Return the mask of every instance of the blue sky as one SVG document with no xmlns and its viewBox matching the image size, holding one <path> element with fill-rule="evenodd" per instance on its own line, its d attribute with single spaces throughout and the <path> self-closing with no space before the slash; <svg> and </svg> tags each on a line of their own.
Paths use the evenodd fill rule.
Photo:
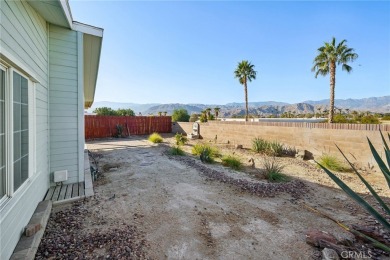
<svg viewBox="0 0 390 260">
<path fill-rule="evenodd" d="M 354 69 L 351 74 L 338 70 L 336 74 L 336 98 L 359 98 L 390 95 L 390 2 L 356 1 L 333 2 L 293 1 L 190 1 L 87 1 L 69 0 L 74 20 L 104 28 L 103 46 L 95 101 L 104 101 L 142 103 L 190 103 L 223 104 L 230 102 L 244 102 L 244 91 L 233 73 L 238 62 L 245 59 L 251 61 L 258 73 L 257 79 L 249 84 L 248 91 L 249 101 L 280 101 L 292 103 L 308 100 L 329 99 L 329 77 L 319 76 L 316 80 L 310 69 L 318 47 L 335 36 L 337 40 L 347 39 L 348 46 L 354 48 L 359 55 L 358 60 L 351 64 Z"/>
</svg>

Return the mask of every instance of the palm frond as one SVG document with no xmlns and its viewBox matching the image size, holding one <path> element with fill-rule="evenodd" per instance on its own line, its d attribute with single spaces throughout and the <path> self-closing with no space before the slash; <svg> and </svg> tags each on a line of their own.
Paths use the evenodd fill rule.
<svg viewBox="0 0 390 260">
<path fill-rule="evenodd" d="M 346 64 L 343 64 L 342 66 L 342 70 L 347 71 L 349 74 L 352 70 L 352 67 Z"/>
</svg>

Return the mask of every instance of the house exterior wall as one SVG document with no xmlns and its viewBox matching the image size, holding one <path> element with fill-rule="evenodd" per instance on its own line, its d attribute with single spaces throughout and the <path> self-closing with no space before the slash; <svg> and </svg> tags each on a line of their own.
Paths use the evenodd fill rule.
<svg viewBox="0 0 390 260">
<path fill-rule="evenodd" d="M 42 200 L 49 186 L 49 131 L 48 110 L 49 106 L 48 101 L 48 33 L 46 21 L 27 3 L 23 1 L 2 1 L 0 3 L 0 18 L 1 22 L 0 33 L 0 51 L 12 56 L 15 64 L 28 68 L 34 75 L 38 82 L 34 84 L 35 92 L 35 119 L 36 131 L 35 135 L 36 141 L 35 153 L 36 159 L 36 166 L 32 175 L 21 188 L 16 191 L 13 196 L 0 206 L 0 259 L 8 259 L 12 253 L 22 233 L 24 227 L 28 222 L 36 207 L 38 202 Z"/>
<path fill-rule="evenodd" d="M 49 82 L 50 88 L 49 92 L 50 100 L 49 104 L 50 124 L 50 170 L 51 176 L 54 171 L 63 170 L 68 170 L 68 181 L 64 183 L 74 183 L 83 180 L 82 174 L 83 165 L 79 165 L 84 161 L 83 144 L 80 152 L 80 143 L 84 144 L 83 136 L 79 136 L 80 126 L 83 131 L 79 121 L 80 107 L 83 114 L 83 109 L 82 99 L 80 105 L 79 95 L 83 93 L 79 81 L 80 69 L 79 62 L 80 50 L 79 45 L 83 44 L 78 32 L 50 24 L 49 27 Z M 82 161 L 78 159 L 82 157 Z"/>
</svg>

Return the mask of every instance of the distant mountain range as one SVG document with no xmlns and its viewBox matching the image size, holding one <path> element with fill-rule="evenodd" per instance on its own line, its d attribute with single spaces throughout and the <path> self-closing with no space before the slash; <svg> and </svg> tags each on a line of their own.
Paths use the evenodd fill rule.
<svg viewBox="0 0 390 260">
<path fill-rule="evenodd" d="M 92 112 L 96 107 L 111 107 L 112 109 L 125 108 L 130 108 L 137 114 L 141 113 L 145 115 L 153 114 L 156 115 L 160 112 L 166 112 L 171 115 L 174 109 L 185 108 L 189 114 L 198 113 L 207 108 L 211 108 L 220 107 L 220 117 L 230 117 L 235 115 L 240 116 L 245 114 L 245 103 L 229 103 L 224 105 L 210 104 L 182 104 L 178 103 L 164 104 L 159 104 L 153 103 L 149 104 L 121 103 L 104 101 L 102 102 L 95 102 L 92 107 L 88 112 Z M 320 110 L 328 109 L 329 103 L 329 99 L 314 101 L 309 100 L 294 104 L 273 101 L 259 102 L 249 102 L 249 114 L 261 115 L 280 114 L 284 112 L 288 112 L 300 114 L 312 113 L 316 113 Z M 361 111 L 366 111 L 386 113 L 390 113 L 390 96 L 384 96 L 382 97 L 374 97 L 359 99 L 335 99 L 335 105 L 337 108 Z"/>
</svg>

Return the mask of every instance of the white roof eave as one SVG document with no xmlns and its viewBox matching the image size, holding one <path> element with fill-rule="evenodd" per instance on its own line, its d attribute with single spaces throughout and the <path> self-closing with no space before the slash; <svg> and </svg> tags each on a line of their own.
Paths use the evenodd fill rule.
<svg viewBox="0 0 390 260">
<path fill-rule="evenodd" d="M 71 12 L 71 11 L 68 0 L 59 0 L 60 4 L 62 8 L 67 21 L 70 29 L 73 29 L 73 18 Z"/>
</svg>

